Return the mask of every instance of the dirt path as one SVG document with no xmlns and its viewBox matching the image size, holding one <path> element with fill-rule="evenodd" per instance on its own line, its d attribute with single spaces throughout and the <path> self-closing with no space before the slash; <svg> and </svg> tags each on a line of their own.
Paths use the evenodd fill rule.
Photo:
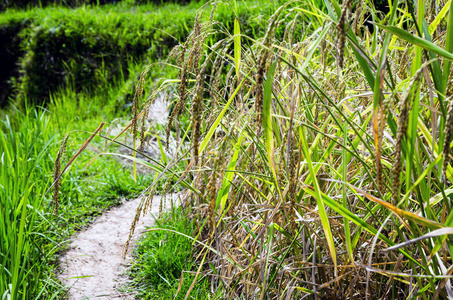
<svg viewBox="0 0 453 300">
<path fill-rule="evenodd" d="M 70 288 L 68 295 L 70 300 L 89 299 L 133 299 L 133 294 L 122 294 L 117 290 L 128 278 L 123 274 L 126 270 L 133 251 L 129 250 L 125 261 L 122 256 L 123 248 L 129 234 L 129 229 L 141 199 L 141 197 L 127 202 L 104 213 L 86 230 L 81 232 L 74 236 L 67 252 L 60 257 L 61 273 L 57 275 L 65 285 Z M 141 217 L 139 223 L 135 229 L 135 234 L 131 245 L 135 245 L 137 239 L 147 226 L 151 226 L 154 222 L 153 214 L 157 215 L 161 197 L 155 196 L 153 202 L 151 213 Z M 167 200 L 167 208 L 172 204 Z"/>
</svg>

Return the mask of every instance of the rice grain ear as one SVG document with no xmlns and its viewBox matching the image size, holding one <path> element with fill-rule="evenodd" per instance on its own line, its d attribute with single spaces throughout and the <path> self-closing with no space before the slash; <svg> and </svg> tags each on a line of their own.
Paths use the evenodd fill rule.
<svg viewBox="0 0 453 300">
<path fill-rule="evenodd" d="M 54 191 L 52 200 L 53 208 L 53 213 L 58 216 L 58 210 L 59 204 L 58 200 L 59 196 L 59 190 L 61 186 L 61 183 L 62 179 L 60 175 L 61 175 L 61 164 L 65 159 L 65 155 L 67 143 L 69 136 L 70 135 L 66 134 L 63 139 L 62 143 L 57 154 L 54 164 L 53 174 L 54 184 Z"/>
<path fill-rule="evenodd" d="M 419 83 L 424 67 L 422 66 L 416 73 L 412 79 L 409 85 L 405 94 L 401 100 L 398 105 L 399 107 L 400 113 L 398 117 L 398 126 L 396 139 L 395 152 L 395 158 L 393 166 L 393 194 L 394 204 L 397 204 L 399 199 L 400 183 L 400 176 L 402 169 L 402 143 L 408 127 L 411 99 L 413 95 L 413 90 L 417 91 L 417 88 L 414 89 L 414 85 Z"/>
<path fill-rule="evenodd" d="M 399 67 L 398 76 L 401 80 L 406 77 L 406 72 L 408 68 L 408 49 L 406 46 L 406 49 L 402 52 L 399 64 Z"/>
<path fill-rule="evenodd" d="M 176 57 L 180 57 L 182 50 L 183 47 L 179 44 L 172 48 L 172 49 L 169 53 L 165 62 L 165 64 L 168 64 L 170 60 Z"/>
<path fill-rule="evenodd" d="M 152 186 L 149 191 L 149 193 L 146 197 L 145 199 L 144 208 L 142 212 L 143 217 L 147 212 L 151 211 L 152 207 L 153 200 L 155 195 L 156 188 L 153 186 Z"/>
<path fill-rule="evenodd" d="M 444 182 L 446 182 L 446 174 L 450 159 L 450 147 L 453 137 L 453 95 L 451 95 L 447 98 L 448 102 L 448 105 L 446 121 L 444 132 L 445 138 L 443 150 L 443 155 L 444 159 L 443 164 L 443 172 Z"/>
<path fill-rule="evenodd" d="M 177 118 L 184 104 L 185 98 L 185 94 L 187 79 L 187 75 L 189 71 L 189 66 L 185 59 L 185 56 L 188 48 L 193 36 L 193 31 L 188 37 L 185 43 L 184 43 L 180 52 L 180 56 L 178 61 L 178 65 L 180 68 L 178 73 L 178 77 L 180 80 L 179 93 L 179 97 L 177 102 L 169 117 L 166 129 L 166 146 L 167 152 L 169 149 L 169 141 L 171 128 L 173 120 Z"/>
<path fill-rule="evenodd" d="M 140 219 L 141 213 L 143 209 L 143 203 L 140 203 L 137 207 L 135 216 L 130 228 L 128 238 L 124 246 L 123 251 L 123 258 L 126 258 L 126 254 L 127 254 L 130 243 L 131 240 L 135 231 L 135 228 L 138 223 Z"/>
<path fill-rule="evenodd" d="M 363 0 L 358 0 L 355 17 L 354 18 L 353 27 L 353 31 L 356 36 L 360 28 L 361 24 L 360 20 L 363 8 Z"/>
<path fill-rule="evenodd" d="M 258 60 L 257 71 L 255 77 L 256 84 L 255 91 L 255 107 L 257 128 L 258 128 L 257 132 L 259 132 L 261 127 L 262 120 L 263 102 L 263 97 L 264 89 L 263 85 L 265 70 L 269 55 L 269 50 L 267 49 L 271 46 L 277 26 L 276 25 L 277 19 L 281 12 L 284 6 L 282 6 L 274 13 L 270 20 L 269 25 L 265 34 L 264 39 L 262 45 L 262 49 L 259 56 Z"/>
<path fill-rule="evenodd" d="M 344 56 L 345 38 L 346 34 L 345 29 L 347 14 L 348 10 L 350 10 L 352 4 L 352 0 L 345 0 L 342 8 L 341 15 L 338 22 L 337 26 L 338 32 L 338 39 L 336 51 L 337 51 L 337 56 L 338 72 L 339 72 L 343 69 L 344 61 Z"/>
<path fill-rule="evenodd" d="M 217 0 L 215 0 L 213 4 L 212 2 L 212 8 L 210 14 L 210 24 L 211 28 L 212 28 L 214 21 L 214 13 L 216 9 L 217 5 Z"/>
<path fill-rule="evenodd" d="M 275 32 L 281 22 L 277 21 L 285 6 L 292 2 L 288 2 L 284 5 L 280 6 L 270 18 L 269 24 L 264 37 L 262 44 L 262 48 L 258 58 L 257 71 L 255 77 L 256 86 L 255 87 L 255 108 L 257 128 L 257 134 L 259 135 L 261 129 L 262 119 L 264 89 L 263 84 L 266 68 L 270 54 L 268 48 L 270 48 L 275 35 Z"/>
<path fill-rule="evenodd" d="M 222 67 L 223 61 L 226 54 L 227 49 L 225 46 L 225 49 L 220 53 L 216 56 L 211 73 L 209 86 L 210 86 L 211 108 L 212 109 L 213 109 L 217 106 L 218 100 L 217 102 L 218 98 L 219 89 L 221 73 L 223 68 Z"/>
<path fill-rule="evenodd" d="M 150 104 L 148 102 L 145 107 L 143 111 L 140 134 L 140 142 L 139 151 L 143 151 L 144 150 L 145 140 L 146 124 L 146 120 L 148 117 L 149 112 L 149 108 Z"/>
<path fill-rule="evenodd" d="M 206 69 L 206 64 L 208 60 L 206 60 L 202 67 L 200 72 L 197 77 L 196 84 L 196 89 L 195 96 L 193 100 L 192 109 L 192 113 L 193 135 L 192 139 L 193 141 L 193 153 L 195 161 L 195 164 L 198 164 L 199 150 L 199 142 L 201 130 L 203 102 L 204 85 L 204 81 Z"/>
<path fill-rule="evenodd" d="M 144 86 L 146 77 L 149 71 L 149 68 L 146 68 L 141 74 L 138 83 L 137 83 L 135 92 L 133 100 L 133 114 L 132 127 L 131 125 L 133 135 L 134 145 L 135 145 L 138 129 L 138 125 L 139 107 L 141 104 L 143 96 Z"/>
</svg>

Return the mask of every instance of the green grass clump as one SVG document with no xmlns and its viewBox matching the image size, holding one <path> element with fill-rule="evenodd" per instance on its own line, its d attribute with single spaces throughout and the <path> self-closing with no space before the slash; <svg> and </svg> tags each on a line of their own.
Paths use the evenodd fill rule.
<svg viewBox="0 0 453 300">
<path fill-rule="evenodd" d="M 49 210 L 42 210 L 48 203 L 44 195 L 51 179 L 53 165 L 52 154 L 57 143 L 56 137 L 49 126 L 48 118 L 41 112 L 28 111 L 21 115 L 20 122 L 6 118 L 0 126 L 2 130 L 0 136 L 0 152 L 2 160 L 0 167 L 0 280 L 0 294 L 8 299 L 32 299 L 40 294 L 43 298 L 52 296 L 57 291 L 59 286 L 53 279 L 52 274 L 47 265 L 52 259 L 52 249 L 56 248 L 55 239 L 49 232 L 53 230 Z M 43 244 L 49 245 L 46 248 L 39 246 Z"/>
<path fill-rule="evenodd" d="M 142 239 L 138 242 L 138 246 L 135 252 L 135 258 L 130 273 L 132 280 L 129 286 L 138 292 L 136 296 L 141 299 L 176 299 L 183 299 L 192 283 L 194 276 L 191 272 L 196 270 L 197 266 L 195 261 L 192 241 L 188 238 L 178 233 L 180 233 L 191 236 L 196 228 L 195 222 L 189 218 L 187 212 L 180 208 L 176 208 L 170 213 L 166 213 L 162 218 L 156 219 L 156 223 L 154 227 L 159 230 L 147 232 Z M 214 295 L 209 291 L 209 282 L 205 277 L 196 282 L 190 299 L 214 299 Z M 167 230 L 177 231 L 176 233 Z M 180 283 L 181 277 L 183 281 Z"/>
<path fill-rule="evenodd" d="M 84 5 L 101 5 L 109 3 L 115 2 L 115 0 L 3 0 L 0 4 L 0 12 L 8 8 L 23 9 L 35 7 L 39 7 L 41 8 L 50 5 L 59 5 L 73 7 Z"/>
</svg>

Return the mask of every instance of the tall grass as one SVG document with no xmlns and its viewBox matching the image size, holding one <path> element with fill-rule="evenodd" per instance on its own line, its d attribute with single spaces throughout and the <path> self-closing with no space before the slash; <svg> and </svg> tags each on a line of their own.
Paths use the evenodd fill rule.
<svg viewBox="0 0 453 300">
<path fill-rule="evenodd" d="M 47 204 L 44 197 L 45 190 L 51 180 L 53 161 L 51 154 L 56 142 L 55 137 L 49 125 L 48 119 L 43 112 L 29 110 L 20 117 L 21 122 L 11 121 L 8 117 L 1 123 L 0 146 L 1 159 L 0 170 L 0 292 L 2 299 L 32 299 L 51 298 L 58 290 L 59 284 L 55 282 L 47 264 L 49 264 L 56 247 L 53 237 L 46 232 L 53 230 L 48 218 L 49 214 L 41 208 Z"/>
<path fill-rule="evenodd" d="M 450 2 L 444 5 L 435 0 L 431 7 L 423 1 L 389 1 L 389 13 L 378 12 L 370 2 L 325 0 L 325 11 L 315 1 L 292 1 L 278 8 L 268 22 L 268 28 L 263 38 L 255 39 L 241 33 L 239 21 L 232 33 L 216 44 L 202 45 L 203 36 L 212 34 L 220 27 L 209 21 L 196 25 L 187 42 L 177 49 L 180 95 L 177 103 L 182 115 L 191 115 L 191 124 L 181 129 L 179 153 L 171 159 L 145 165 L 162 171 L 162 178 L 173 182 L 190 179 L 184 202 L 203 214 L 195 242 L 200 248 L 198 274 L 212 276 L 212 289 L 224 288 L 229 298 L 241 299 L 338 298 L 388 298 L 427 299 L 452 297 L 451 227 L 453 220 L 451 209 L 453 174 L 451 159 L 453 112 L 451 62 L 453 58 L 453 16 Z M 176 161 L 186 161 L 186 171 L 176 172 L 172 168 Z M 285 29 L 283 39 L 275 36 L 280 27 Z M 297 14 L 304 14 L 309 21 L 298 20 Z M 222 70 L 212 70 L 213 78 L 205 70 L 214 67 Z M 370 18 L 374 23 L 363 23 Z"/>
</svg>

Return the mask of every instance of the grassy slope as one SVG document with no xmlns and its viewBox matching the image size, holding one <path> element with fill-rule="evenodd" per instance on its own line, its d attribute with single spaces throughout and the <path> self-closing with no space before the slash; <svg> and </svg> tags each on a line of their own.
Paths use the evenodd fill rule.
<svg viewBox="0 0 453 300">
<path fill-rule="evenodd" d="M 16 44 L 5 43 L 5 47 L 11 47 L 10 52 L 23 52 L 22 57 L 17 57 L 21 76 L 10 82 L 18 91 L 19 96 L 24 97 L 35 103 L 42 103 L 44 99 L 48 98 L 48 94 L 67 87 L 72 87 L 78 91 L 92 91 L 105 84 L 105 80 L 109 81 L 123 74 L 128 75 L 130 62 L 147 60 L 152 62 L 166 54 L 172 47 L 186 36 L 192 23 L 197 5 L 181 7 L 172 3 L 161 7 L 151 5 L 135 6 L 126 2 L 121 2 L 115 5 L 95 6 L 96 7 L 84 6 L 74 9 L 63 7 L 49 7 L 42 9 L 35 8 L 27 11 L 10 10 L 0 15 L 0 28 L 8 29 L 4 38 L 15 39 Z M 16 74 L 11 69 L 11 75 Z M 13 35 L 18 33 L 18 38 Z"/>
</svg>

